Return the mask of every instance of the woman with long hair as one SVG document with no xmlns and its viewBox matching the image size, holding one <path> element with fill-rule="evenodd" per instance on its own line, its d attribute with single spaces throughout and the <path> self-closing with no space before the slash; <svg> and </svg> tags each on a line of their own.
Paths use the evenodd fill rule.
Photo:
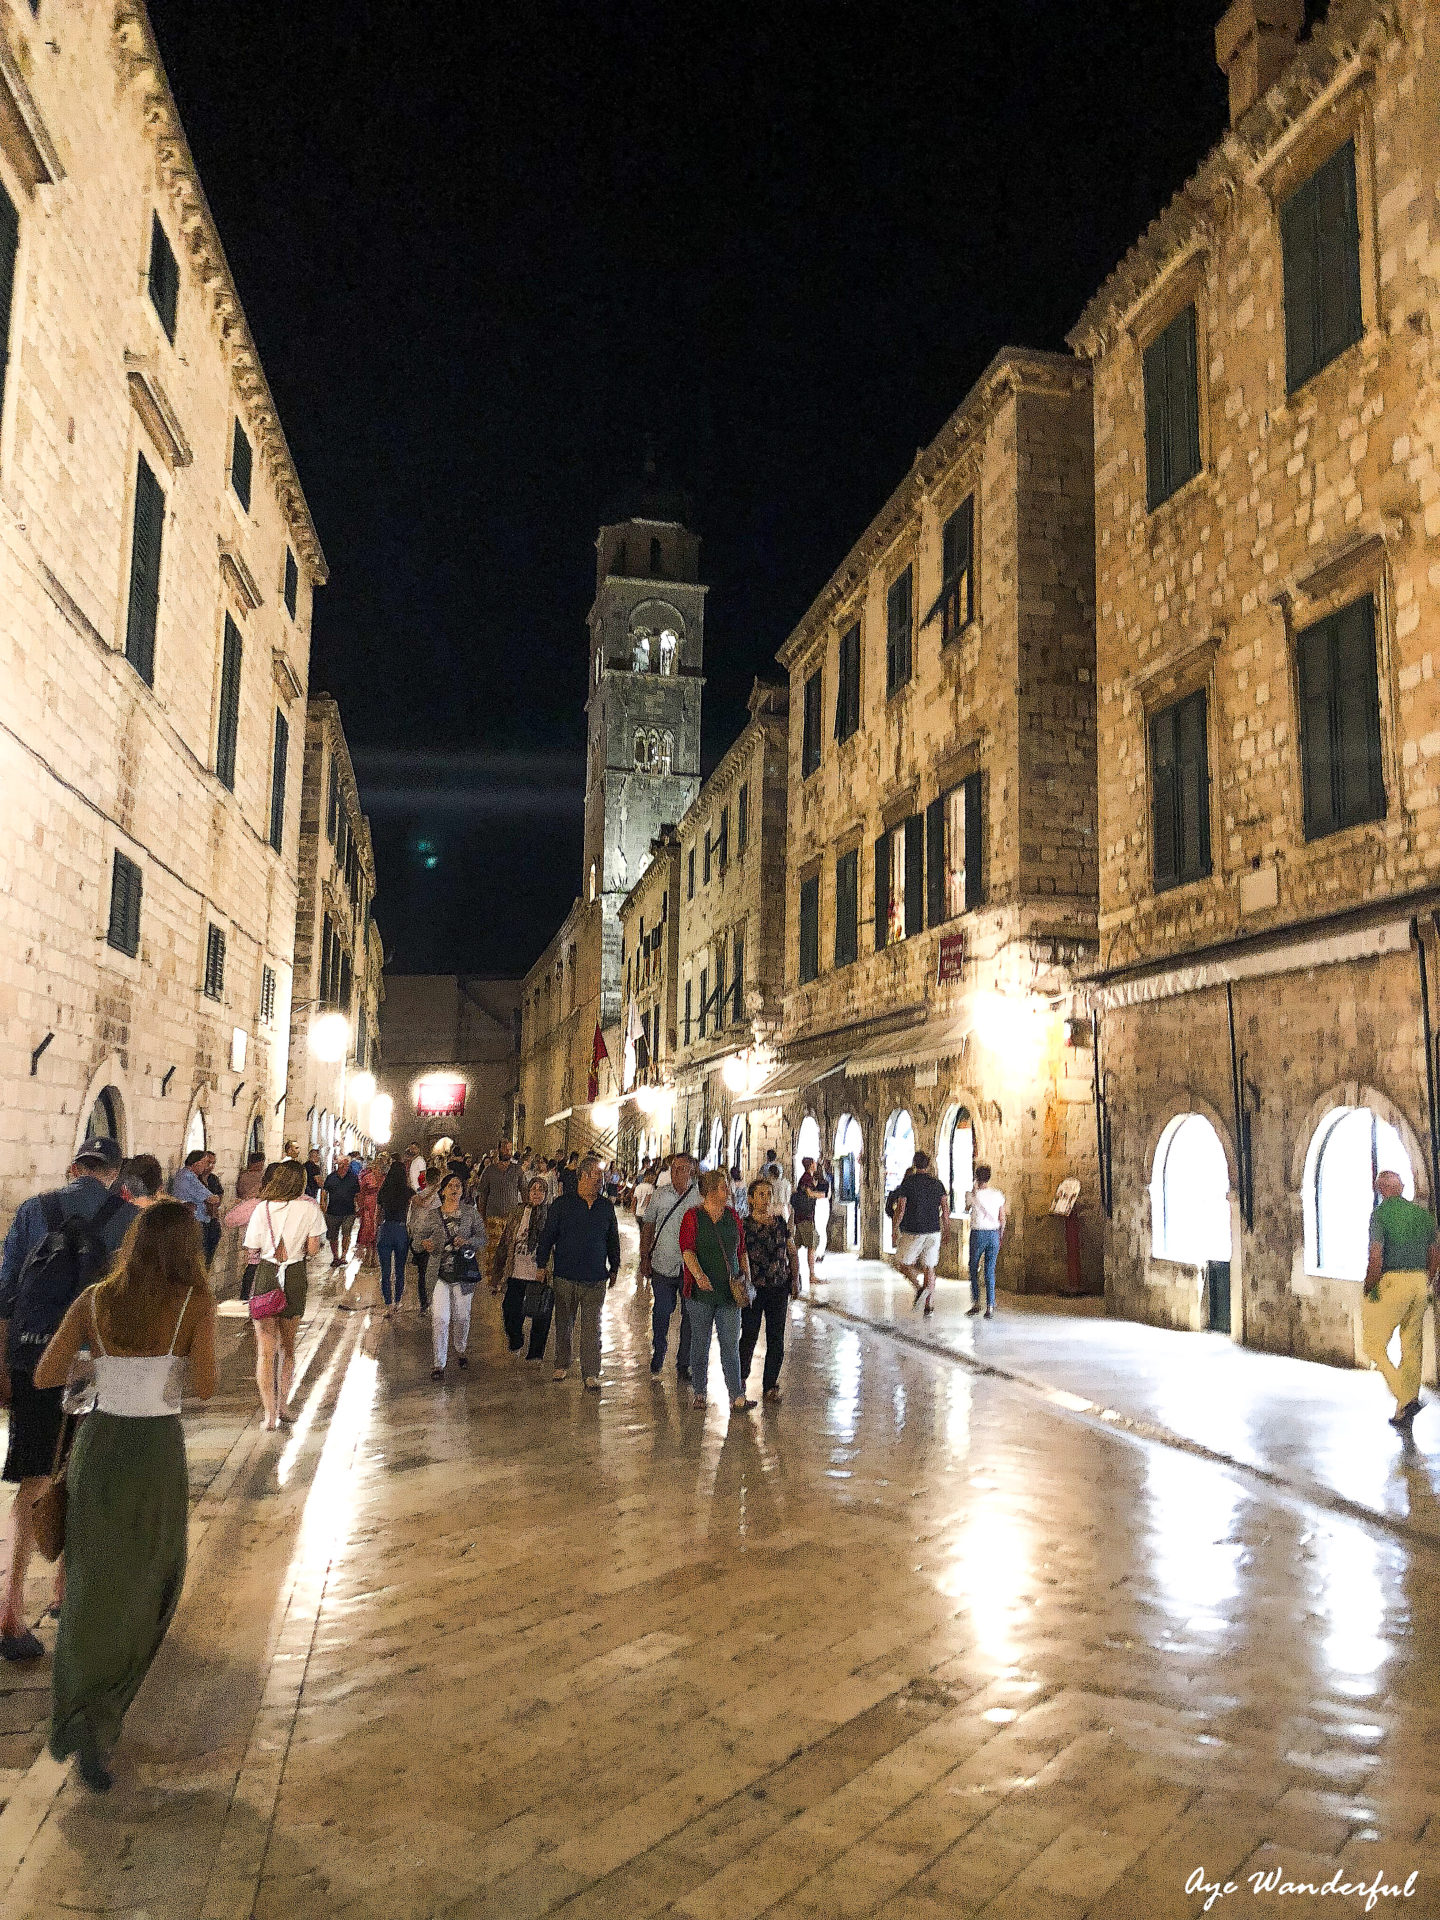
<svg viewBox="0 0 1440 1920">
<path fill-rule="evenodd" d="M 361 1257 L 361 1267 L 371 1267 L 377 1264 L 376 1250 L 378 1225 L 377 1208 L 378 1192 L 389 1158 L 383 1155 L 369 1163 L 361 1174 L 357 1196 L 358 1232 L 355 1246 Z"/>
<path fill-rule="evenodd" d="M 467 1351 L 474 1283 L 460 1279 L 463 1252 L 470 1250 L 482 1264 L 487 1232 L 477 1209 L 463 1199 L 464 1181 L 459 1173 L 445 1173 L 440 1180 L 433 1203 L 418 1219 L 421 1248 L 437 1258 L 432 1317 L 433 1357 L 432 1379 L 443 1380 L 449 1349 L 453 1347 L 459 1369 L 468 1368 Z"/>
<path fill-rule="evenodd" d="M 269 1174 L 245 1231 L 245 1246 L 256 1254 L 257 1268 L 251 1291 L 266 1290 L 261 1275 L 274 1268 L 274 1284 L 284 1290 L 286 1305 L 281 1315 L 253 1320 L 257 1349 L 256 1376 L 269 1431 L 290 1423 L 288 1405 L 294 1371 L 295 1336 L 306 1304 L 308 1285 L 307 1261 L 326 1241 L 326 1219 L 314 1201 L 305 1197 L 306 1175 L 304 1167 L 289 1161 L 280 1163 Z"/>
<path fill-rule="evenodd" d="M 188 1470 L 180 1415 L 186 1363 L 191 1395 L 207 1400 L 216 1388 L 214 1299 L 208 1288 L 200 1229 L 189 1207 L 165 1198 L 144 1210 L 129 1228 L 109 1277 L 82 1293 L 71 1306 L 34 1372 L 37 1385 L 63 1387 L 80 1348 L 89 1348 L 95 1369 L 95 1410 L 81 1420 L 69 1461 L 64 1555 L 65 1587 L 53 1664 L 50 1751 L 58 1761 L 77 1753 L 81 1780 L 94 1792 L 111 1785 L 109 1761 L 126 1712 L 156 1655 L 178 1603 L 185 1573 L 188 1512 Z"/>
</svg>

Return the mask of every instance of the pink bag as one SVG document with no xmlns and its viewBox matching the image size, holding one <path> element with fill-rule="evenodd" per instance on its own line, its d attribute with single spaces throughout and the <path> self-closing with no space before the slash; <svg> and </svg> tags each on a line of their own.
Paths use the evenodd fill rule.
<svg viewBox="0 0 1440 1920">
<path fill-rule="evenodd" d="M 276 1257 L 272 1259 L 260 1259 L 256 1266 L 255 1284 L 248 1303 L 250 1319 L 257 1321 L 278 1317 L 285 1312 L 288 1304 L 282 1281 L 282 1264 L 286 1258 L 283 1240 L 276 1246 L 267 1202 L 266 1217 Z"/>
</svg>

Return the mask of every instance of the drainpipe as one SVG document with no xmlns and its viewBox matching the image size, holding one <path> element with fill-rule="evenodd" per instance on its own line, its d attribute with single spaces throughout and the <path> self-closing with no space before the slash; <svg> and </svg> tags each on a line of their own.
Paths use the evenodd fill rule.
<svg viewBox="0 0 1440 1920">
<path fill-rule="evenodd" d="M 1429 1142 L 1430 1197 L 1432 1207 L 1440 1203 L 1440 1130 L 1440 1116 L 1437 1112 L 1437 1099 L 1434 1039 L 1430 1007 L 1426 950 L 1417 917 L 1412 923 L 1412 936 L 1416 942 L 1420 990 L 1422 1023 L 1425 1052 L 1427 1111 Z"/>
<path fill-rule="evenodd" d="M 1242 1217 L 1247 1230 L 1253 1230 L 1253 1195 L 1248 1158 L 1246 1137 L 1247 1133 L 1234 1007 L 1233 982 L 1227 981 L 1225 986 L 1231 1058 L 1235 1148 Z"/>
<path fill-rule="evenodd" d="M 1111 1171 L 1109 1153 L 1109 1130 L 1101 1067 L 1101 1015 L 1097 1008 L 1093 1014 L 1094 1101 L 1097 1132 L 1097 1170 L 1100 1201 L 1106 1219 L 1112 1218 Z"/>
</svg>

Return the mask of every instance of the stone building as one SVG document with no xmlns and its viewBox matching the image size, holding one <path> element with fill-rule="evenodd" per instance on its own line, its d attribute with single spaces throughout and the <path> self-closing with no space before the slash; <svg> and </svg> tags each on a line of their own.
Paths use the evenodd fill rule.
<svg viewBox="0 0 1440 1920">
<path fill-rule="evenodd" d="M 518 1034 L 521 985 L 518 981 L 447 975 L 400 975 L 387 977 L 381 1020 L 381 1063 L 377 1072 L 380 1100 L 389 1102 L 389 1144 L 398 1151 L 417 1141 L 428 1153 L 439 1139 L 449 1137 L 459 1150 L 476 1156 L 513 1133 L 518 1082 Z"/>
<path fill-rule="evenodd" d="M 680 934 L 680 837 L 674 825 L 665 825 L 652 843 L 650 863 L 621 906 L 622 958 L 622 1009 L 620 1037 L 621 1098 L 619 1104 L 618 1151 L 623 1166 L 634 1167 L 672 1147 L 674 1061 L 678 1046 L 678 990 Z"/>
<path fill-rule="evenodd" d="M 189 1145 L 212 1145 L 229 1182 L 248 1146 L 274 1153 L 282 1140 L 297 883 L 301 746 L 313 589 L 327 577 L 323 556 L 142 5 L 121 0 L 107 7 L 5 7 L 0 13 L 0 674 L 0 784 L 6 807 L 0 872 L 0 1215 L 38 1185 L 57 1183 L 84 1133 L 101 1129 L 173 1167 Z"/>
<path fill-rule="evenodd" d="M 699 547 L 683 497 L 655 483 L 652 470 L 625 513 L 598 534 L 596 590 L 588 618 L 586 779 L 581 891 L 564 924 L 526 977 L 523 991 L 520 1120 L 525 1140 L 544 1153 L 593 1145 L 614 1152 L 619 1084 L 613 1066 L 621 1016 L 621 904 L 642 875 L 660 827 L 678 820 L 698 792 L 705 588 L 698 580 Z M 597 1033 L 607 1050 L 591 1095 Z"/>
<path fill-rule="evenodd" d="M 1216 33 L 1229 81 L 1231 127 L 1094 298 L 1071 336 L 1094 372 L 1101 856 L 1098 1008 L 1106 1138 L 1107 1264 L 1113 1310 L 1179 1328 L 1217 1327 L 1265 1349 L 1353 1363 L 1373 1172 L 1394 1166 L 1422 1198 L 1435 1194 L 1435 1068 L 1430 1003 L 1440 891 L 1440 576 L 1429 544 L 1439 533 L 1436 190 L 1440 183 L 1440 80 L 1433 11 L 1420 0 L 1337 0 L 1303 41 L 1301 0 L 1235 0 Z"/>
<path fill-rule="evenodd" d="M 783 1002 L 790 689 L 756 681 L 749 699 L 749 722 L 717 765 L 679 825 L 677 1029 L 671 1118 L 674 1143 L 689 1148 L 706 1167 L 739 1163 L 746 1174 L 758 1170 L 761 1141 L 746 1101 L 774 1061 Z"/>
<path fill-rule="evenodd" d="M 383 949 L 373 912 L 377 878 L 369 823 L 360 806 L 358 789 L 338 707 L 330 695 L 316 692 L 307 704 L 299 835 L 300 864 L 290 1028 L 287 1137 L 302 1148 L 319 1147 L 328 1167 L 339 1147 L 369 1153 L 375 1145 L 370 1106 L 376 1093 L 383 977 Z"/>
<path fill-rule="evenodd" d="M 876 1254 L 890 1242 L 883 1202 L 919 1148 L 929 1152 L 959 1209 L 977 1156 L 992 1162 L 1012 1222 L 999 1277 L 1008 1288 L 1051 1289 L 1065 1280 L 1064 1224 L 1049 1214 L 1060 1181 L 1078 1177 L 1089 1234 L 1086 1280 L 1098 1276 L 1096 1142 L 1089 1027 L 1075 993 L 1076 969 L 1094 964 L 1096 879 L 1091 414 L 1088 368 L 1063 356 L 1003 349 L 840 565 L 778 656 L 790 675 L 788 873 L 781 1061 L 748 1103 L 776 1145 L 832 1158 L 837 1185 L 830 1244 Z"/>
</svg>

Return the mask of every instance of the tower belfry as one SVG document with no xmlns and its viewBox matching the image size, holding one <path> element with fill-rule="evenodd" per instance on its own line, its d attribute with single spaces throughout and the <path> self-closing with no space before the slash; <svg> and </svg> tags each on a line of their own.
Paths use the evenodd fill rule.
<svg viewBox="0 0 1440 1920">
<path fill-rule="evenodd" d="M 655 483 L 653 454 L 627 516 L 599 529 L 596 590 L 589 618 L 588 720 L 583 897 L 602 909 L 600 1023 L 610 1026 L 620 1015 L 621 971 L 620 905 L 650 860 L 651 843 L 663 824 L 678 822 L 699 791 L 705 587 L 698 582 L 699 537 L 687 527 L 688 507 L 682 495 Z"/>
</svg>

